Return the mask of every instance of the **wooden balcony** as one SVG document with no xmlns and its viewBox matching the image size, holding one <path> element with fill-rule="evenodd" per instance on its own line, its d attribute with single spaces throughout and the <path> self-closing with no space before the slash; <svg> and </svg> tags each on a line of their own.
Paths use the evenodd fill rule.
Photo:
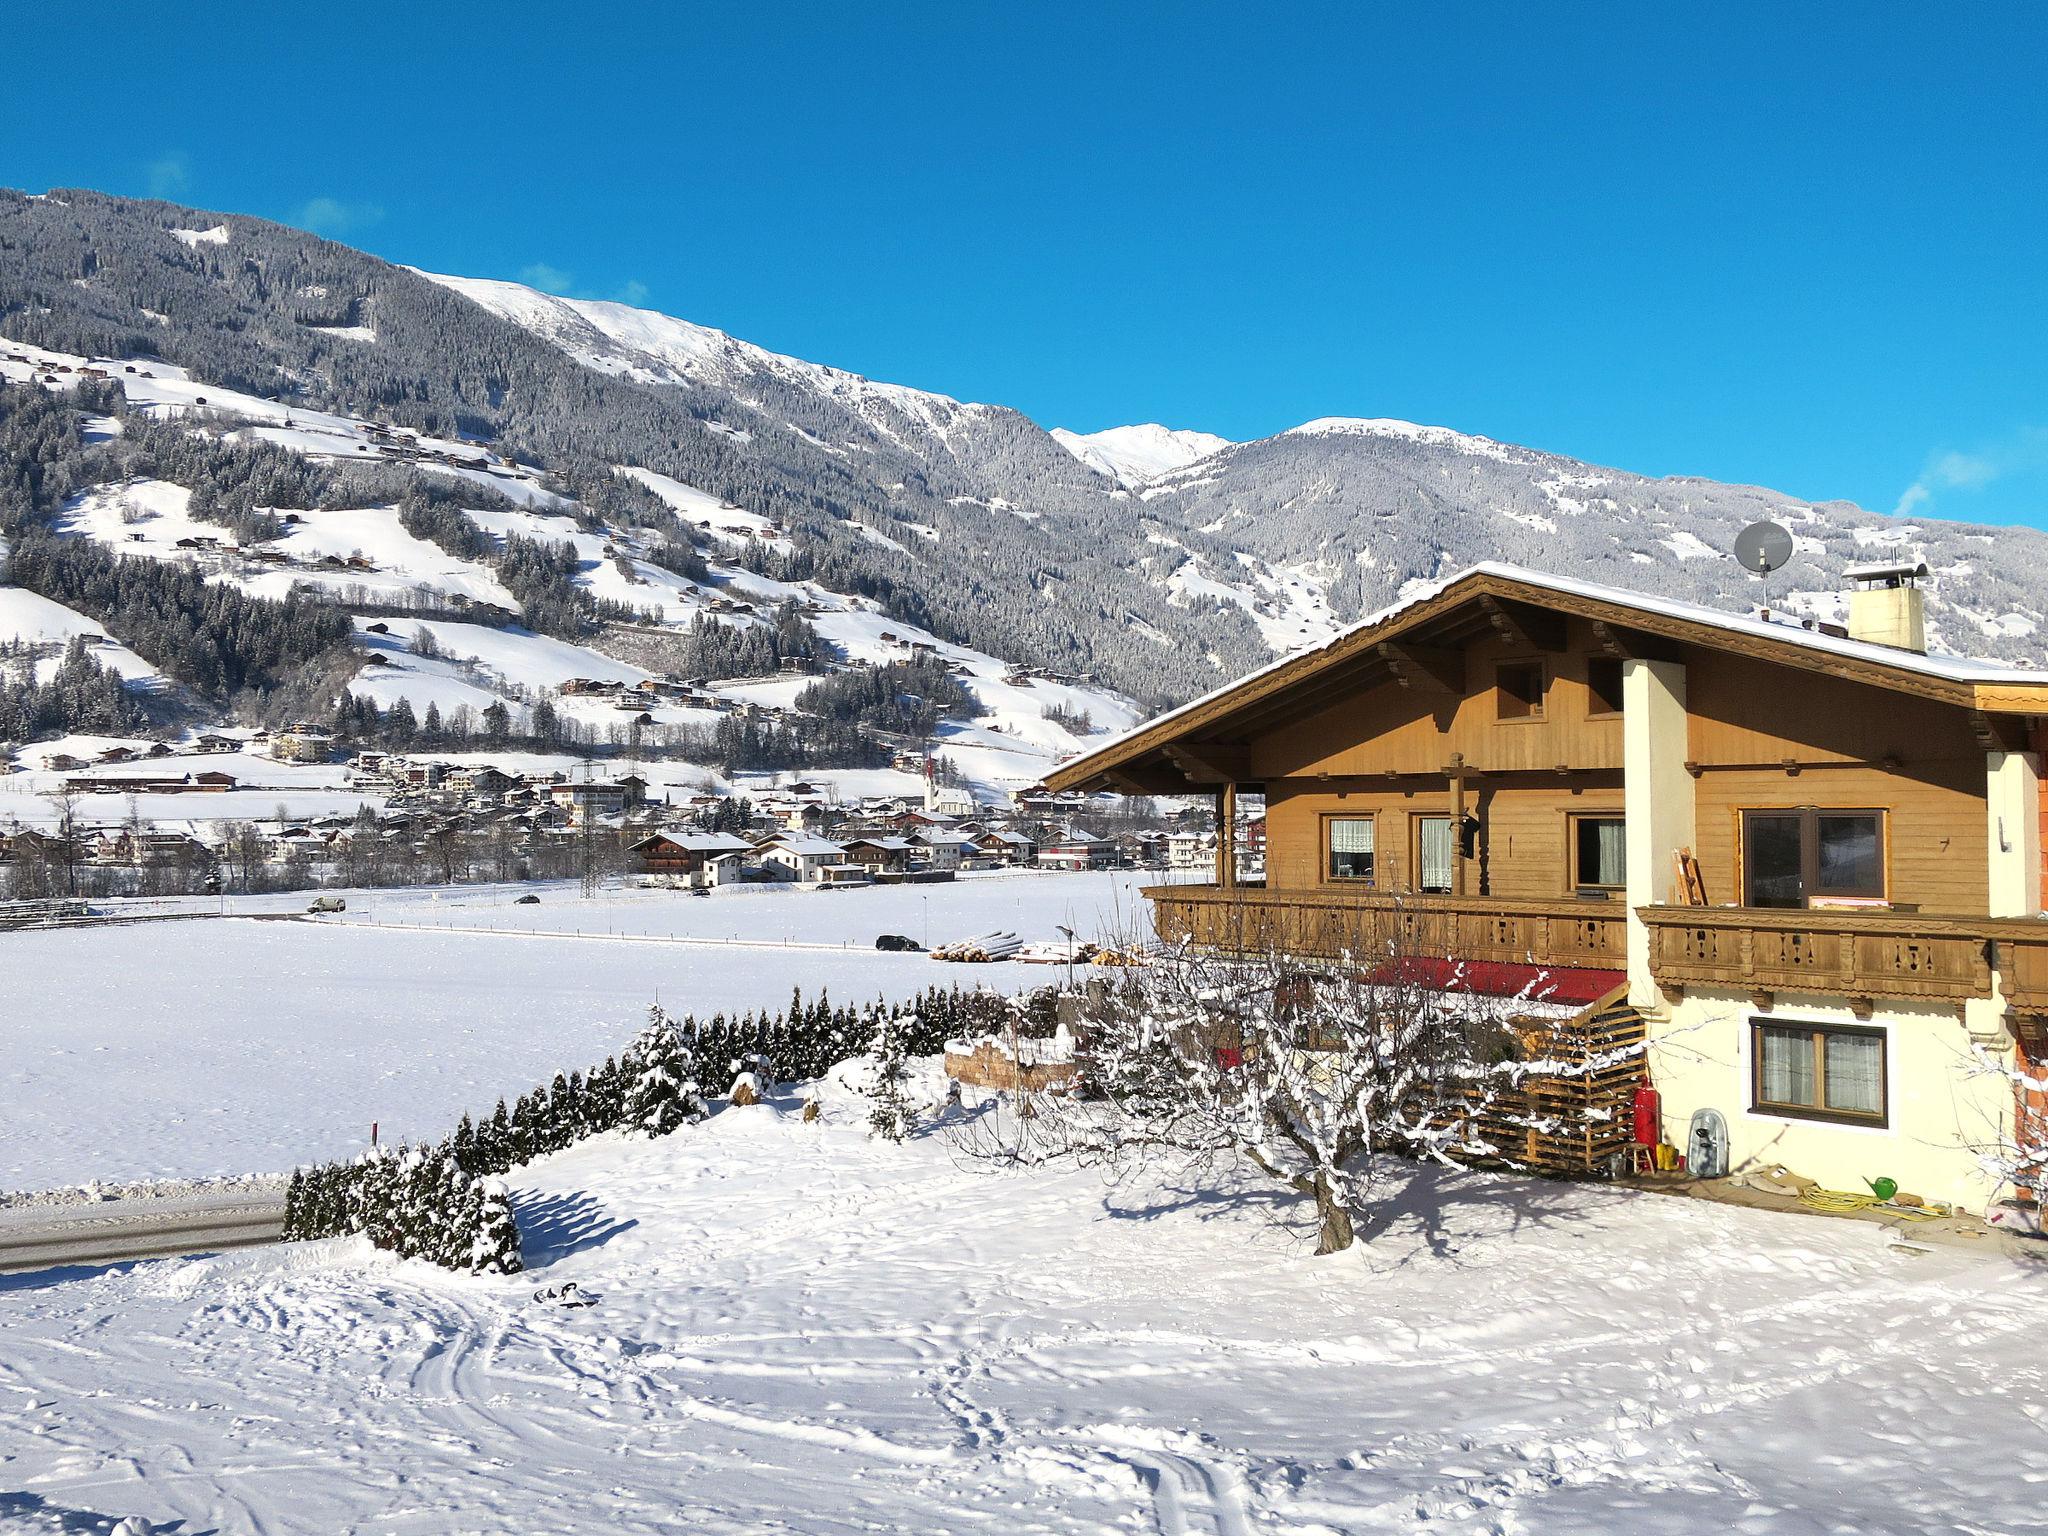
<svg viewBox="0 0 2048 1536">
<path fill-rule="evenodd" d="M 1341 890 L 1291 890 L 1187 884 L 1145 888 L 1144 894 L 1154 903 L 1156 929 L 1165 943 L 1185 940 L 1242 954 L 1269 950 L 1320 957 L 1390 955 L 1616 970 L 1626 966 L 1626 906 L 1619 902 L 1456 897 Z"/>
<path fill-rule="evenodd" d="M 1955 1005 L 1991 996 L 1995 945 L 2011 945 L 2009 963 L 2024 956 L 2028 975 L 2048 1007 L 2048 924 L 2033 920 L 1859 910 L 1651 907 L 1637 909 L 1650 934 L 1650 966 L 1660 986 L 1678 993 L 1691 986 L 1710 986 L 1758 994 L 1782 991 L 1846 998 L 1866 1010 L 1874 999 L 1927 1000 Z"/>
</svg>

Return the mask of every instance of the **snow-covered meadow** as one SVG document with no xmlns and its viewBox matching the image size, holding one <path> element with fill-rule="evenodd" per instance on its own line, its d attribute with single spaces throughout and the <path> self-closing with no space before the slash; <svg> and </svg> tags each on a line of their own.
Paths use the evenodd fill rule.
<svg viewBox="0 0 2048 1536">
<path fill-rule="evenodd" d="M 1055 979 L 1046 967 L 942 965 L 918 954 L 876 953 L 874 938 L 887 931 L 934 943 L 1001 928 L 1052 941 L 1063 924 L 1086 936 L 1128 931 L 1142 904 L 1135 889 L 1158 876 L 1023 873 L 826 893 L 771 886 L 733 886 L 701 898 L 670 891 L 614 891 L 586 901 L 574 885 L 351 893 L 347 915 L 310 923 L 241 918 L 0 934 L 0 1190 L 32 1190 L 102 1179 L 178 1178 L 274 1171 L 362 1148 L 374 1120 L 388 1140 L 444 1135 L 457 1117 L 622 1049 L 657 999 L 675 1015 L 781 1007 L 796 986 L 850 1000 L 909 997 L 935 984 L 1017 989 Z M 234 910 L 281 915 L 305 910 L 307 895 L 235 901 Z M 204 898 L 164 904 L 196 911 L 216 906 Z M 537 888 L 539 905 L 513 904 Z"/>
<path fill-rule="evenodd" d="M 828 1084 L 822 1122 L 803 1124 L 791 1099 L 722 1114 L 659 1142 L 602 1137 L 514 1176 L 530 1271 L 477 1279 L 397 1262 L 356 1240 L 0 1281 L 0 1503 L 0 1518 L 28 1531 L 99 1531 L 130 1515 L 158 1530 L 240 1533 L 643 1532 L 1297 1532 L 1667 1533 L 2012 1532 L 2037 1529 L 2046 1367 L 2030 1345 L 2048 1288 L 2040 1269 L 1944 1250 L 1912 1258 L 1884 1248 L 1880 1228 L 1507 1177 L 1409 1170 L 1387 1228 L 1348 1254 L 1315 1260 L 1267 1185 L 1164 1175 L 1111 1185 L 1084 1169 L 994 1173 L 943 1127 L 898 1146 L 867 1137 L 860 1099 Z M 602 1300 L 584 1311 L 537 1304 L 534 1292 L 573 1281 Z"/>
</svg>

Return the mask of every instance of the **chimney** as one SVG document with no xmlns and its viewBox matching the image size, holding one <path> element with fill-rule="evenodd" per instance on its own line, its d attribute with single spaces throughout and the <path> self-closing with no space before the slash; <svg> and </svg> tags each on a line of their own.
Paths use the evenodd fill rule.
<svg viewBox="0 0 2048 1536">
<path fill-rule="evenodd" d="M 1853 584 L 1849 595 L 1848 628 L 1852 639 L 1925 654 L 1924 593 L 1916 583 L 1929 574 L 1925 564 L 1914 559 L 1846 567 L 1843 575 Z"/>
</svg>

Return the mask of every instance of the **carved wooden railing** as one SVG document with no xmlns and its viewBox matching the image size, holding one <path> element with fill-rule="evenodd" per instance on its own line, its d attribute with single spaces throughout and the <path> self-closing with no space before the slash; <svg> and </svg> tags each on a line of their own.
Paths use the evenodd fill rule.
<svg viewBox="0 0 2048 1536">
<path fill-rule="evenodd" d="M 1618 902 L 1412 895 L 1361 891 L 1284 890 L 1206 885 L 1149 886 L 1144 893 L 1154 903 L 1156 929 L 1165 943 L 1186 941 L 1236 952 L 1274 951 L 1327 957 L 1381 953 L 1555 966 L 1620 969 L 1626 962 L 1626 907 Z"/>
<path fill-rule="evenodd" d="M 1704 985 L 1753 992 L 1785 991 L 1860 999 L 1923 999 L 1957 1004 L 1991 996 L 1995 943 L 2030 939 L 2026 953 L 2048 944 L 2048 923 L 1961 915 L 1798 909 L 1651 907 L 1637 909 L 1650 934 L 1650 965 L 1658 983 L 1669 991 Z M 2041 980 L 2048 987 L 2048 964 L 2042 965 Z"/>
</svg>

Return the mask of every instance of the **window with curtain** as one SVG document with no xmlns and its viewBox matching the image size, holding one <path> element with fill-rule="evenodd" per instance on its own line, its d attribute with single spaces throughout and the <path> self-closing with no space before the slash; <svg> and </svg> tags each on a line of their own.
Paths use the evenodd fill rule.
<svg viewBox="0 0 2048 1536">
<path fill-rule="evenodd" d="M 1625 820 L 1619 816 L 1582 815 L 1573 817 L 1573 888 L 1587 895 L 1601 895 L 1623 889 L 1626 884 L 1625 853 Z"/>
<path fill-rule="evenodd" d="M 1328 877 L 1333 880 L 1372 882 L 1375 877 L 1375 823 L 1372 817 L 1333 817 L 1328 819 Z"/>
<path fill-rule="evenodd" d="M 1417 829 L 1418 849 L 1418 872 L 1417 889 L 1426 893 L 1450 893 L 1452 886 L 1453 831 L 1449 817 L 1419 817 Z"/>
<path fill-rule="evenodd" d="M 1886 1040 L 1881 1030 L 1848 1026 L 1753 1022 L 1754 1111 L 1851 1123 L 1882 1124 L 1886 1121 Z"/>
</svg>

